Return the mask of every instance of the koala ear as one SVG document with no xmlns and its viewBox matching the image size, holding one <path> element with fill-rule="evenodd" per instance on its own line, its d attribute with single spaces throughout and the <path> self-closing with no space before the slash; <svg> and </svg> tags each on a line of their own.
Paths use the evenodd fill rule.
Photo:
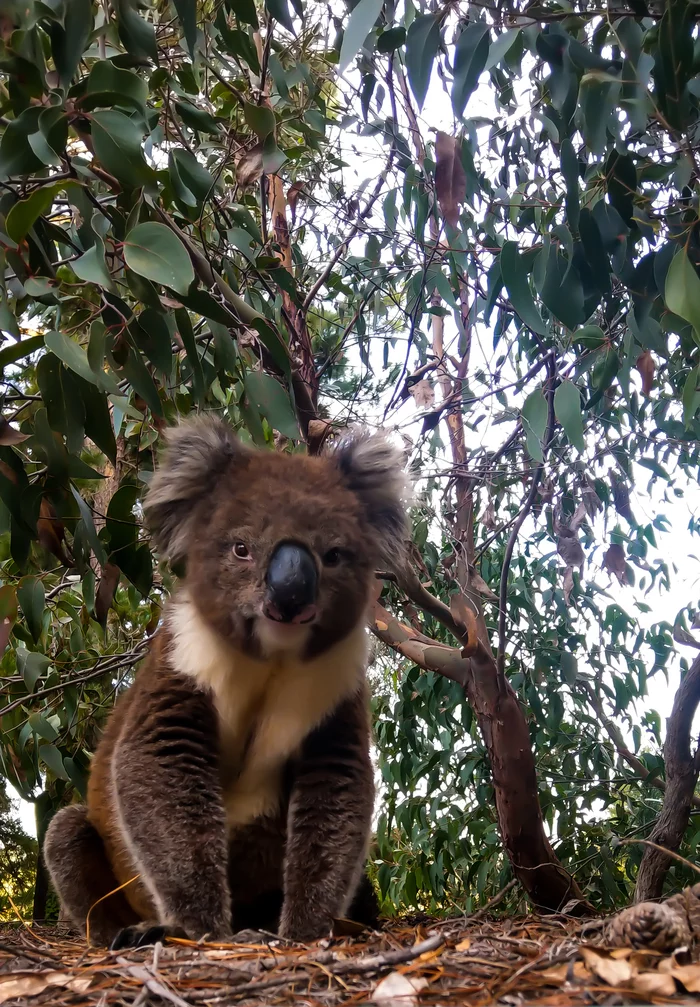
<svg viewBox="0 0 700 1007">
<path fill-rule="evenodd" d="M 196 504 L 207 496 L 222 473 L 238 459 L 242 462 L 249 454 L 225 422 L 212 417 L 198 416 L 187 420 L 168 430 L 165 436 L 165 451 L 150 483 L 143 506 L 144 517 L 160 554 L 172 563 L 178 563 L 186 558 Z"/>
<path fill-rule="evenodd" d="M 402 455 L 383 432 L 373 434 L 365 430 L 357 430 L 344 437 L 334 449 L 332 454 L 348 486 L 359 498 L 364 506 L 377 548 L 377 569 L 396 570 L 402 563 L 405 555 L 408 526 L 406 511 L 409 495 L 409 482 L 404 469 Z"/>
</svg>

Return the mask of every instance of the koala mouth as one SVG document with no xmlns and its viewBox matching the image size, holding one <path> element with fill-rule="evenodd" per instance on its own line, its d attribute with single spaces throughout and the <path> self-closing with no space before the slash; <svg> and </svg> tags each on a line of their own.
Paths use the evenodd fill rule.
<svg viewBox="0 0 700 1007">
<path fill-rule="evenodd" d="M 267 600 L 263 608 L 263 614 L 266 620 L 280 626 L 296 627 L 308 625 L 315 621 L 317 613 L 317 609 L 316 605 L 312 604 L 307 605 L 290 617 L 288 613 L 283 613 L 272 601 Z"/>
</svg>

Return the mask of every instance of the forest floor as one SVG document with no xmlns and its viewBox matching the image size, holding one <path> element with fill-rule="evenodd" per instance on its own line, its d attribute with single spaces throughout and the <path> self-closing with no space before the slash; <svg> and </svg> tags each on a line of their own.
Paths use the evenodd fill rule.
<svg viewBox="0 0 700 1007">
<path fill-rule="evenodd" d="M 221 945 L 174 942 L 138 950 L 114 952 L 87 948 L 84 941 L 62 926 L 0 925 L 0 1004 L 10 1007 L 59 1007 L 110 1007 L 162 1005 L 170 1007 L 278 1005 L 317 1007 L 376 1003 L 382 1007 L 452 1007 L 456 1005 L 599 1005 L 700 1003 L 700 967 L 687 952 L 669 956 L 620 948 L 611 951 L 603 946 L 599 925 L 558 917 L 532 916 L 495 919 L 468 917 L 457 919 L 390 922 L 383 931 L 303 946 L 270 939 L 270 943 Z"/>
</svg>

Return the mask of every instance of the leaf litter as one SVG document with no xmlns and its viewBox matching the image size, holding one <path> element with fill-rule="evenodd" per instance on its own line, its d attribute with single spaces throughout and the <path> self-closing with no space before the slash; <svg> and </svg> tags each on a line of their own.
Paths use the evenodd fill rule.
<svg viewBox="0 0 700 1007">
<path fill-rule="evenodd" d="M 0 934 L 0 1005 L 60 1007 L 116 1007 L 167 1004 L 173 1007 L 291 1005 L 310 1007 L 374 1003 L 388 1007 L 450 1007 L 493 1004 L 575 1007 L 597 1003 L 619 1005 L 700 1003 L 700 963 L 687 947 L 668 954 L 652 950 L 609 946 L 602 926 L 560 916 L 531 916 L 490 919 L 477 915 L 441 921 L 424 917 L 388 923 L 383 930 L 302 945 L 260 936 L 260 943 L 207 944 L 179 941 L 131 951 L 111 952 L 90 947 L 65 925 L 21 927 L 7 924 Z"/>
</svg>

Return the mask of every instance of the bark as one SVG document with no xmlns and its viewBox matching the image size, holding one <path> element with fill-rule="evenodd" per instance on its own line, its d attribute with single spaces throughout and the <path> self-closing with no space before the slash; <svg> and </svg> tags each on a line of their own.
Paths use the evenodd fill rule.
<svg viewBox="0 0 700 1007">
<path fill-rule="evenodd" d="M 699 752 L 694 757 L 691 751 L 691 732 L 694 716 L 700 701 L 700 657 L 697 657 L 682 680 L 675 697 L 671 715 L 668 720 L 664 755 L 666 774 L 666 787 L 661 810 L 649 838 L 653 842 L 672 851 L 678 850 L 686 829 L 700 769 Z M 661 898 L 665 878 L 671 863 L 670 858 L 657 849 L 646 847 L 638 873 L 635 891 L 635 903 Z"/>
</svg>

